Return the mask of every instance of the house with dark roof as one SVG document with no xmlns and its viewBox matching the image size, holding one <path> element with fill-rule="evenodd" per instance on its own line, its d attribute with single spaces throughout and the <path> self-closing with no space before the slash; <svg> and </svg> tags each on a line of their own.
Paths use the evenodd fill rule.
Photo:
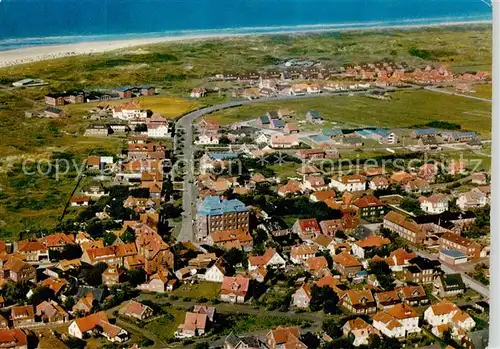
<svg viewBox="0 0 500 349">
<path fill-rule="evenodd" d="M 414 138 L 418 138 L 428 136 L 435 136 L 439 134 L 435 128 L 417 128 L 419 129 L 415 129 L 411 132 L 411 136 Z"/>
<path fill-rule="evenodd" d="M 267 349 L 267 346 L 255 336 L 236 336 L 232 331 L 224 340 L 224 349 Z"/>
<path fill-rule="evenodd" d="M 133 300 L 131 300 L 119 309 L 118 313 L 122 315 L 135 318 L 140 320 L 144 320 L 153 316 L 154 312 L 152 308 L 146 305 Z"/>
<path fill-rule="evenodd" d="M 352 205 L 358 209 L 359 214 L 361 218 L 368 218 L 372 217 L 373 218 L 383 216 L 386 212 L 386 207 L 379 199 L 372 195 L 368 195 L 357 199 L 352 202 Z"/>
<path fill-rule="evenodd" d="M 238 229 L 249 231 L 249 209 L 238 199 L 226 200 L 222 199 L 217 196 L 208 196 L 198 204 L 196 219 L 196 234 L 198 240 L 203 240 L 214 232 Z"/>
<path fill-rule="evenodd" d="M 409 282 L 420 284 L 432 284 L 435 277 L 439 276 L 442 272 L 440 267 L 441 263 L 439 261 L 433 260 L 419 256 L 417 256 L 409 261 L 409 266 L 403 268 L 404 276 L 404 281 Z"/>
<path fill-rule="evenodd" d="M 310 110 L 306 115 L 306 119 L 308 122 L 315 123 L 323 123 L 324 119 L 318 111 L 314 110 Z"/>
<path fill-rule="evenodd" d="M 23 306 L 13 306 L 11 309 L 11 314 L 10 316 L 12 321 L 15 328 L 29 327 L 34 325 L 35 321 L 35 314 L 34 310 L 33 305 L 25 305 Z"/>
<path fill-rule="evenodd" d="M 220 299 L 225 302 L 234 303 L 243 303 L 249 298 L 250 294 L 250 286 L 251 280 L 248 278 L 240 276 L 234 277 L 224 277 L 221 287 Z"/>
<path fill-rule="evenodd" d="M 441 275 L 436 278 L 433 283 L 433 294 L 437 295 L 441 298 L 450 297 L 456 296 L 456 295 L 465 293 L 466 289 L 466 286 L 462 278 L 461 274 L 457 273 L 458 274 L 449 274 Z"/>
<path fill-rule="evenodd" d="M 266 335 L 267 345 L 269 349 L 293 348 L 296 349 L 307 349 L 307 346 L 300 340 L 301 338 L 300 327 L 277 327 L 276 329 L 272 330 Z"/>
</svg>

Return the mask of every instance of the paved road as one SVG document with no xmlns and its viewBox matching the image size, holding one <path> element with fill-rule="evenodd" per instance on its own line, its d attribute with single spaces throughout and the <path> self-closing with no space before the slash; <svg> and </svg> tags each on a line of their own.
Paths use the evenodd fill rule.
<svg viewBox="0 0 500 349">
<path fill-rule="evenodd" d="M 460 273 L 464 281 L 467 286 L 480 294 L 484 297 L 489 298 L 489 288 L 477 281 L 471 277 L 463 273 L 459 270 L 452 266 L 442 263 L 440 268 L 447 274 Z M 438 260 L 435 256 L 426 252 L 420 251 L 416 251 L 415 253 L 420 256 L 426 258 L 433 260 Z"/>
<path fill-rule="evenodd" d="M 429 87 L 425 87 L 424 89 L 429 91 L 441 93 L 451 95 L 463 97 L 491 103 L 493 101 L 490 99 L 473 96 L 462 94 L 457 93 L 450 91 L 445 90 L 434 87 L 428 86 Z"/>
<path fill-rule="evenodd" d="M 244 105 L 248 105 L 273 101 L 281 101 L 321 97 L 336 96 L 359 95 L 364 95 L 368 91 L 351 91 L 349 92 L 325 93 L 318 95 L 290 96 L 278 96 L 264 99 L 260 99 L 239 101 L 233 101 L 221 104 L 200 109 L 187 114 L 180 118 L 176 124 L 176 128 L 185 130 L 184 140 L 182 141 L 183 159 L 186 166 L 186 173 L 184 177 L 183 208 L 183 219 L 180 233 L 177 238 L 180 241 L 191 241 L 195 240 L 194 233 L 194 223 L 196 199 L 194 180 L 194 163 L 193 130 L 193 123 L 198 119 L 204 116 L 221 110 L 240 107 Z M 173 141 L 177 144 L 177 139 Z"/>
<path fill-rule="evenodd" d="M 196 187 L 194 184 L 194 164 L 193 127 L 193 123 L 198 119 L 206 115 L 225 109 L 241 107 L 241 106 L 267 102 L 272 101 L 281 101 L 301 99 L 320 97 L 358 95 L 365 95 L 368 91 L 349 91 L 347 92 L 325 93 L 318 95 L 290 96 L 279 96 L 261 99 L 238 101 L 233 101 L 221 104 L 200 109 L 187 114 L 180 118 L 176 124 L 176 128 L 185 130 L 184 138 L 182 143 L 183 159 L 186 165 L 186 173 L 184 177 L 183 208 L 183 219 L 180 233 L 177 238 L 180 241 L 195 241 L 194 230 L 194 222 L 196 206 Z M 478 99 L 478 97 L 468 96 L 463 96 Z M 431 88 L 425 88 L 429 90 L 436 91 Z M 173 141 L 177 144 L 177 139 Z M 445 92 L 436 90 L 438 92 Z M 401 148 L 399 147 L 393 149 Z"/>
</svg>

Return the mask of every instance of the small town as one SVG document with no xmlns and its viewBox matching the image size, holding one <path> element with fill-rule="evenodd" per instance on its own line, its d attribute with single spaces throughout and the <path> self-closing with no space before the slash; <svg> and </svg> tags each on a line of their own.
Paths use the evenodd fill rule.
<svg viewBox="0 0 500 349">
<path fill-rule="evenodd" d="M 443 67 L 409 67 L 405 64 L 378 63 L 319 69 L 314 61 L 292 59 L 282 63 L 281 70 L 240 74 L 224 73 L 209 77 L 206 85 L 186 93 L 196 101 L 221 92 L 232 99 L 223 105 L 192 111 L 173 120 L 141 105 L 141 97 L 157 95 L 157 89 L 150 85 L 118 87 L 105 91 L 73 90 L 46 94 L 44 111 L 26 111 L 25 117 L 71 118 L 64 106 L 91 103 L 84 116 L 90 122 L 82 136 L 86 138 L 115 138 L 124 143 L 120 154 L 97 150 L 89 154 L 55 231 L 0 241 L 1 285 L 0 347 L 5 348 L 97 348 L 249 348 L 253 349 L 310 348 L 484 348 L 488 338 L 489 288 L 489 220 L 490 182 L 489 167 L 455 156 L 461 151 L 481 154 L 491 141 L 450 121 L 432 120 L 423 125 L 354 128 L 311 109 L 305 113 L 287 108 L 287 100 L 318 95 L 361 96 L 390 104 L 393 91 L 426 89 L 435 93 L 458 94 L 467 99 L 476 86 L 490 84 L 487 72 L 456 74 Z M 277 100 L 284 106 L 226 123 L 211 114 L 261 100 Z M 13 83 L 14 88 L 46 85 L 43 80 L 27 79 Z"/>
</svg>

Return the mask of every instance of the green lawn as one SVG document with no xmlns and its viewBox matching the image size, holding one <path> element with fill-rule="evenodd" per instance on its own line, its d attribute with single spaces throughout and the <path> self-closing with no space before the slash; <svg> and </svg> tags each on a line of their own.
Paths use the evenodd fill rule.
<svg viewBox="0 0 500 349">
<path fill-rule="evenodd" d="M 473 90 L 475 90 L 475 93 L 470 93 L 470 95 L 475 96 L 482 98 L 492 99 L 492 84 L 484 84 L 482 85 L 477 85 L 473 86 Z"/>
<path fill-rule="evenodd" d="M 300 320 L 300 317 L 296 318 L 290 317 L 278 317 L 262 315 L 240 314 L 233 313 L 229 314 L 224 314 L 226 325 L 223 332 L 225 334 L 232 332 L 239 334 L 263 330 L 268 330 L 280 326 L 291 326 L 304 324 L 304 320 Z"/>
<path fill-rule="evenodd" d="M 180 287 L 175 290 L 172 294 L 179 297 L 187 297 L 195 299 L 202 297 L 210 299 L 213 298 L 218 298 L 220 290 L 220 283 L 200 282 L 202 283 L 192 285 L 190 284 L 184 284 Z"/>
<path fill-rule="evenodd" d="M 279 164 L 275 164 L 267 166 L 267 167 L 275 172 L 277 177 L 284 179 L 292 177 L 300 177 L 300 175 L 296 172 L 300 167 L 300 165 L 296 163 L 292 162 L 284 162 L 286 163 Z"/>
<path fill-rule="evenodd" d="M 407 63 L 411 66 L 429 64 L 450 66 L 455 72 L 491 70 L 491 25 L 473 25 L 468 26 L 403 30 L 383 30 L 297 35 L 270 35 L 235 38 L 200 40 L 152 45 L 132 53 L 127 49 L 104 53 L 63 58 L 0 69 L 0 174 L 0 236 L 17 235 L 18 231 L 26 229 L 53 228 L 72 187 L 72 177 L 57 182 L 52 178 L 25 178 L 9 170 L 11 164 L 18 164 L 27 158 L 48 159 L 56 152 L 69 152 L 79 163 L 92 151 L 115 154 L 123 147 L 123 140 L 118 138 L 86 138 L 81 135 L 91 122 L 84 118 L 90 105 L 74 105 L 66 106 L 72 117 L 64 120 L 26 119 L 23 112 L 44 109 L 43 96 L 49 92 L 77 89 L 110 89 L 118 86 L 151 84 L 159 88 L 160 96 L 142 98 L 143 107 L 174 117 L 197 106 L 221 103 L 228 100 L 230 92 L 213 93 L 197 102 L 187 99 L 191 88 L 203 86 L 223 88 L 236 85 L 208 81 L 216 73 L 276 69 L 276 64 L 286 58 L 305 57 L 319 61 L 325 66 L 338 66 L 349 63 L 374 62 L 384 60 Z M 299 121 L 309 109 L 317 109 L 327 120 L 343 127 L 375 126 L 404 127 L 433 120 L 441 120 L 460 123 L 464 129 L 476 130 L 486 138 L 490 138 L 490 104 L 469 99 L 422 91 L 408 91 L 393 94 L 393 101 L 387 102 L 361 97 L 320 97 L 297 101 L 266 103 L 216 113 L 212 117 L 227 125 L 238 120 L 254 118 L 269 110 L 284 108 L 296 110 Z M 50 83 L 48 87 L 11 89 L 10 83 L 25 78 L 40 78 Z M 490 94 L 491 85 L 476 86 L 477 95 L 485 96 Z M 284 174 L 291 173 L 292 168 L 282 168 Z"/>
<path fill-rule="evenodd" d="M 128 85 L 153 84 L 172 94 L 186 96 L 190 89 L 206 83 L 206 77 L 225 71 L 232 71 L 236 72 L 271 68 L 283 59 L 293 57 L 305 57 L 317 60 L 325 64 L 338 65 L 348 63 L 374 62 L 380 60 L 395 60 L 412 64 L 424 64 L 430 62 L 446 64 L 459 71 L 489 70 L 491 65 L 491 25 L 471 25 L 465 26 L 434 28 L 422 28 L 406 30 L 382 30 L 337 32 L 302 35 L 267 35 L 238 38 L 213 39 L 166 43 L 144 46 L 141 51 L 129 48 L 105 53 L 70 57 L 28 64 L 0 69 L 0 82 L 8 83 L 27 77 L 39 77 L 51 83 L 50 89 L 55 90 L 96 87 L 100 88 Z"/>
<path fill-rule="evenodd" d="M 324 96 L 299 100 L 266 102 L 223 111 L 212 114 L 210 118 L 225 124 L 230 124 L 236 121 L 246 120 L 258 117 L 268 111 L 286 108 L 295 110 L 297 114 L 297 119 L 304 118 L 307 111 L 314 109 L 320 112 L 326 121 L 337 121 L 355 127 L 385 127 L 392 128 L 407 127 L 415 125 L 421 125 L 434 120 L 440 120 L 460 124 L 464 129 L 477 131 L 486 138 L 490 138 L 491 130 L 491 104 L 457 96 L 448 95 L 422 90 L 408 90 L 392 93 L 392 101 L 383 101 L 372 99 L 362 96 Z"/>
<path fill-rule="evenodd" d="M 144 96 L 133 100 L 138 102 L 140 107 L 145 110 L 151 110 L 156 113 L 158 113 L 167 118 L 176 118 L 189 111 L 197 108 L 200 104 L 198 101 L 179 98 L 170 96 L 160 95 L 154 96 Z M 69 115 L 76 116 L 81 116 L 88 115 L 88 110 L 103 104 L 102 102 L 96 102 L 94 103 L 72 104 L 64 106 L 64 108 Z M 129 102 L 129 100 L 108 101 L 106 104 L 113 105 L 120 105 Z"/>
<path fill-rule="evenodd" d="M 146 330 L 152 333 L 161 339 L 165 341 L 170 339 L 174 337 L 174 334 L 180 324 L 184 323 L 186 309 L 179 309 L 172 307 L 165 308 L 167 314 L 155 320 L 148 323 L 145 327 Z"/>
</svg>

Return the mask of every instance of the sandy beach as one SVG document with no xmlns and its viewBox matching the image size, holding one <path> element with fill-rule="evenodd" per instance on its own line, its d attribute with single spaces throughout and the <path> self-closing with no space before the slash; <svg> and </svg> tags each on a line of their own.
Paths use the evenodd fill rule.
<svg viewBox="0 0 500 349">
<path fill-rule="evenodd" d="M 188 36 L 170 37 L 146 38 L 123 40 L 86 42 L 62 45 L 37 46 L 26 48 L 9 50 L 5 51 L 0 51 L 0 68 L 39 61 L 85 54 L 101 53 L 111 51 L 135 47 L 145 45 L 169 42 L 178 41 L 206 39 L 218 38 L 223 37 L 236 36 L 236 34 L 222 34 L 220 35 L 206 35 Z"/>
<path fill-rule="evenodd" d="M 392 26 L 380 26 L 361 28 L 326 29 L 286 31 L 272 31 L 264 33 L 229 33 L 198 35 L 172 36 L 108 41 L 98 41 L 59 45 L 41 46 L 37 46 L 12 50 L 0 51 L 0 68 L 40 61 L 78 55 L 100 53 L 146 45 L 161 43 L 181 41 L 209 39 L 215 39 L 253 35 L 290 34 L 288 35 L 299 34 L 342 31 L 365 31 L 369 30 L 404 29 L 411 29 L 431 27 L 454 26 L 458 26 L 480 24 L 491 24 L 491 21 L 471 21 L 469 22 L 451 22 L 435 24 L 423 24 Z"/>
</svg>

